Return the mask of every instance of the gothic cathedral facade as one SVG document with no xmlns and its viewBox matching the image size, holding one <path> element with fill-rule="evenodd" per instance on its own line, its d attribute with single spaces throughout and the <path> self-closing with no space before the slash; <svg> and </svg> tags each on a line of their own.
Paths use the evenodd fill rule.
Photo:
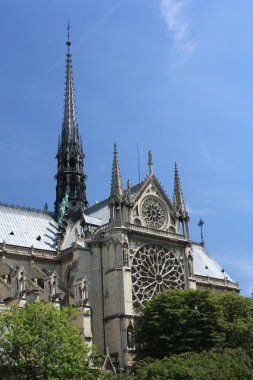
<svg viewBox="0 0 253 380">
<path fill-rule="evenodd" d="M 153 172 L 152 153 L 148 154 L 148 176 L 140 183 L 134 186 L 128 182 L 126 190 L 123 188 L 117 149 L 114 144 L 111 186 L 108 198 L 90 207 L 86 198 L 86 176 L 84 172 L 84 154 L 76 118 L 72 68 L 71 43 L 68 34 L 67 47 L 66 80 L 63 124 L 57 152 L 56 196 L 54 213 L 0 203 L 0 299 L 2 308 L 15 304 L 21 306 L 36 299 L 61 305 L 77 305 L 80 309 L 79 323 L 82 328 L 85 341 L 90 345 L 92 341 L 102 354 L 108 351 L 115 366 L 119 369 L 129 370 L 132 364 L 132 355 L 135 349 L 133 331 L 134 320 L 138 315 L 139 308 L 155 295 L 163 290 L 172 288 L 187 289 L 211 289 L 215 291 L 230 290 L 238 291 L 238 285 L 230 277 L 206 251 L 203 244 L 193 243 L 190 239 L 188 226 L 189 217 L 185 204 L 177 166 L 174 173 L 174 193 L 171 201 Z"/>
</svg>

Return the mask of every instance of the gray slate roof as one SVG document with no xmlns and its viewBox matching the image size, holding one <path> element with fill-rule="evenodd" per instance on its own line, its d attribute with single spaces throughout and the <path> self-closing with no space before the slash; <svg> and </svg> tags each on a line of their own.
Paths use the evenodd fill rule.
<svg viewBox="0 0 253 380">
<path fill-rule="evenodd" d="M 8 244 L 17 246 L 28 247 L 32 246 L 37 249 L 55 251 L 57 243 L 57 223 L 50 214 L 39 210 L 17 206 L 0 203 L 0 242 L 4 241 Z"/>
<path fill-rule="evenodd" d="M 192 246 L 193 250 L 193 262 L 194 274 L 196 275 L 213 278 L 216 279 L 225 280 L 225 278 L 230 281 L 234 282 L 231 278 L 215 260 L 211 257 L 208 254 L 205 250 L 203 246 L 197 244 L 193 244 Z"/>
<path fill-rule="evenodd" d="M 74 223 L 69 223 L 68 227 L 67 228 L 63 243 L 62 242 L 61 249 L 64 250 L 70 248 L 74 241 L 75 242 L 82 234 L 82 228 L 80 224 L 81 220 L 79 220 Z M 93 225 L 91 226 L 97 227 L 105 223 L 102 219 L 83 214 L 83 218 L 86 224 Z M 79 239 L 79 243 L 80 245 L 80 241 Z"/>
<path fill-rule="evenodd" d="M 81 230 L 80 221 L 79 219 L 76 223 L 72 223 L 68 224 L 64 238 L 63 243 L 62 241 L 61 249 L 64 250 L 70 247 L 71 247 L 72 243 L 76 241 L 77 237 L 81 235 Z"/>
<path fill-rule="evenodd" d="M 85 223 L 90 224 L 95 226 L 99 226 L 103 224 L 104 224 L 104 223 L 103 219 L 95 217 L 91 217 L 93 216 L 83 214 L 83 218 L 85 222 Z"/>
<path fill-rule="evenodd" d="M 58 225 L 51 214 L 39 210 L 17 206 L 0 203 L 0 242 L 5 242 L 10 245 L 25 247 L 33 247 L 37 249 L 55 251 L 57 246 L 58 230 Z M 193 260 L 194 274 L 200 276 L 208 277 L 216 279 L 225 280 L 225 278 L 229 281 L 234 282 L 231 278 L 222 268 L 205 250 L 201 245 L 193 244 Z M 109 213 L 108 200 L 105 200 L 87 209 L 84 216 L 86 223 L 99 226 L 109 222 Z M 80 219 L 74 224 L 70 225 L 67 232 L 63 246 L 63 249 L 69 248 L 76 239 L 76 234 L 81 235 Z"/>
<path fill-rule="evenodd" d="M 101 221 L 99 225 L 105 224 L 109 222 L 110 214 L 110 212 L 108 204 L 109 199 L 108 198 L 104 200 L 98 203 L 97 203 L 85 210 L 85 214 L 97 219 L 100 219 Z M 138 184 L 131 187 L 130 198 L 131 202 L 132 200 L 133 202 L 138 195 L 142 186 L 143 182 L 140 184 Z"/>
<path fill-rule="evenodd" d="M 92 206 L 85 210 L 85 214 L 93 218 L 99 219 L 100 220 L 100 224 L 99 225 L 105 224 L 109 222 L 110 215 L 110 211 L 108 205 L 108 199 L 106 199 Z"/>
</svg>

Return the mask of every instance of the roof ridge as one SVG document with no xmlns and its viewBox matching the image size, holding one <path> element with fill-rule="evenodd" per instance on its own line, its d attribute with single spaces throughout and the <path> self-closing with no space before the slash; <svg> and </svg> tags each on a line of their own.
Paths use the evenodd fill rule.
<svg viewBox="0 0 253 380">
<path fill-rule="evenodd" d="M 0 206 L 8 207 L 10 208 L 23 210 L 28 211 L 36 212 L 47 215 L 54 217 L 54 213 L 49 211 L 46 211 L 39 209 L 26 206 L 22 206 L 13 204 L 6 203 L 4 202 L 0 202 Z"/>
<path fill-rule="evenodd" d="M 191 241 L 191 244 L 194 245 L 195 245 L 203 247 L 204 246 L 200 243 L 202 242 Z"/>
<path fill-rule="evenodd" d="M 106 205 L 108 202 L 109 198 L 107 198 L 103 200 L 98 202 L 84 210 L 84 214 L 87 215 L 89 215 L 89 213 L 95 210 L 103 205 Z"/>
<path fill-rule="evenodd" d="M 109 200 L 109 197 L 107 197 L 107 198 L 103 200 L 98 202 L 84 210 L 84 214 L 87 215 L 92 212 L 101 207 L 107 204 Z M 131 192 L 134 192 L 136 190 L 140 189 L 140 188 L 144 181 L 143 181 L 140 183 L 136 184 L 132 186 L 131 187 Z M 123 193 L 126 193 L 127 191 L 128 190 L 124 190 Z"/>
</svg>

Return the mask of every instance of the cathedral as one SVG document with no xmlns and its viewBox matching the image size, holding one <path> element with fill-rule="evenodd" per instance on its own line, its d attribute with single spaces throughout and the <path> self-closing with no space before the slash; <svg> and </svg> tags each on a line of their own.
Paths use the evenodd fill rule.
<svg viewBox="0 0 253 380">
<path fill-rule="evenodd" d="M 81 311 L 76 322 L 83 332 L 83 336 L 87 344 L 95 344 L 100 353 L 108 353 L 115 368 L 131 371 L 132 359 L 135 348 L 133 325 L 141 306 L 156 294 L 165 289 L 210 289 L 214 291 L 239 291 L 238 286 L 223 269 L 205 250 L 203 242 L 197 244 L 191 241 L 188 228 L 189 216 L 185 204 L 178 169 L 175 163 L 174 180 L 174 191 L 171 201 L 153 171 L 152 153 L 148 152 L 148 176 L 141 182 L 133 187 L 128 180 L 127 188 L 123 188 L 117 147 L 114 143 L 112 162 L 111 188 L 106 199 L 90 207 L 86 195 L 86 175 L 84 169 L 85 154 L 78 128 L 75 106 L 70 36 L 68 32 L 66 63 L 66 76 L 63 123 L 56 156 L 57 160 L 55 209 L 53 214 L 46 209 L 41 210 L 0 203 L 0 310 L 15 304 L 21 307 L 27 302 L 42 300 L 63 307 L 67 305 L 75 305 Z"/>
</svg>

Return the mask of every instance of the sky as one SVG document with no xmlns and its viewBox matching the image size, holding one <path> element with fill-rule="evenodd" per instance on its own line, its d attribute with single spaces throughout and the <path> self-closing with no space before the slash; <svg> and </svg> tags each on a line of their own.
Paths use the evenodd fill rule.
<svg viewBox="0 0 253 380">
<path fill-rule="evenodd" d="M 22 0 L 0 0 L 0 47 L 1 51 L 0 70 L 0 172 L 0 202 L 40 208 L 47 202 L 52 211 L 55 196 L 56 150 L 62 123 L 66 56 L 66 27 L 69 19 L 71 26 L 71 46 L 78 122 L 86 156 L 87 194 L 90 205 L 107 197 L 110 190 L 113 144 L 117 142 L 122 179 L 125 187 L 128 179 L 134 184 L 138 183 L 138 144 L 141 180 L 147 175 L 148 149 L 153 152 L 154 172 L 168 194 L 172 199 L 174 161 L 178 165 L 184 196 L 190 215 L 190 236 L 193 241 L 200 241 L 199 218 L 204 220 L 204 237 L 206 249 L 240 286 L 242 295 L 250 295 L 253 290 L 253 258 L 252 251 L 253 207 L 253 47 L 252 0 L 211 0 Z"/>
</svg>

